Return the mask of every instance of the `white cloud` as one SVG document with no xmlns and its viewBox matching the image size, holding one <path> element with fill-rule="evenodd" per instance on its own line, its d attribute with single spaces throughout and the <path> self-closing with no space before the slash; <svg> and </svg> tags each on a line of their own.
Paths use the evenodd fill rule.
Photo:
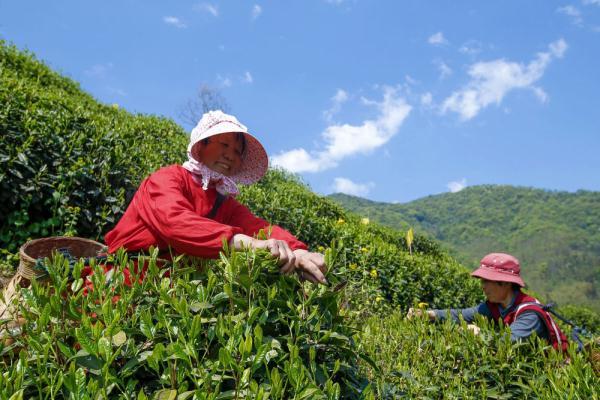
<svg viewBox="0 0 600 400">
<path fill-rule="evenodd" d="M 583 0 L 583 4 L 587 5 L 591 4 L 600 6 L 600 0 Z"/>
<path fill-rule="evenodd" d="M 467 183 L 466 178 L 463 178 L 459 181 L 453 181 L 449 182 L 446 186 L 450 192 L 455 193 L 460 191 L 464 189 L 467 185 Z"/>
<path fill-rule="evenodd" d="M 421 104 L 421 105 L 426 106 L 430 106 L 432 103 L 432 94 L 429 92 L 425 92 L 427 93 L 422 94 L 420 98 Z"/>
<path fill-rule="evenodd" d="M 252 7 L 251 16 L 253 20 L 254 20 L 258 18 L 262 13 L 262 8 L 260 5 L 256 4 Z"/>
<path fill-rule="evenodd" d="M 559 7 L 556 11 L 559 13 L 569 16 L 571 19 L 572 23 L 580 27 L 583 23 L 582 15 L 579 9 L 571 5 L 566 5 L 568 6 Z"/>
<path fill-rule="evenodd" d="M 442 110 L 443 114 L 449 111 L 458 113 L 462 120 L 468 120 L 474 117 L 484 108 L 493 103 L 499 105 L 507 93 L 516 89 L 528 89 L 533 90 L 537 97 L 545 101 L 547 96 L 542 89 L 532 85 L 541 78 L 550 62 L 556 58 L 562 58 L 567 48 L 567 43 L 561 39 L 549 45 L 549 51 L 538 53 L 535 59 L 526 65 L 500 59 L 488 62 L 479 62 L 471 65 L 468 72 L 472 80 L 462 89 L 455 92 L 443 101 Z"/>
<path fill-rule="evenodd" d="M 217 6 L 209 3 L 200 3 L 193 7 L 198 11 L 205 12 L 206 12 L 210 14 L 215 17 L 219 17 L 219 11 Z"/>
<path fill-rule="evenodd" d="M 547 94 L 542 88 L 538 87 L 533 87 L 531 88 L 538 99 L 543 103 L 547 102 L 548 98 L 548 96 Z"/>
<path fill-rule="evenodd" d="M 109 62 L 110 63 L 100 64 L 96 64 L 92 66 L 84 71 L 84 74 L 89 77 L 100 78 L 104 78 L 109 72 L 113 68 L 113 64 Z"/>
<path fill-rule="evenodd" d="M 162 18 L 164 19 L 163 20 L 166 24 L 174 26 L 181 29 L 185 28 L 188 26 L 186 24 L 182 22 L 179 18 L 172 16 L 166 16 Z"/>
<path fill-rule="evenodd" d="M 271 158 L 271 165 L 281 167 L 293 172 L 309 172 L 314 173 L 334 166 L 333 162 L 325 166 L 326 160 L 318 161 L 303 148 L 299 148 L 284 152 Z"/>
<path fill-rule="evenodd" d="M 345 193 L 350 195 L 359 196 L 363 196 L 367 195 L 374 186 L 374 182 L 369 182 L 365 184 L 356 183 L 346 178 L 338 177 L 334 179 L 333 191 L 339 193 Z"/>
<path fill-rule="evenodd" d="M 332 106 L 327 110 L 322 113 L 324 117 L 327 122 L 331 122 L 334 115 L 340 111 L 342 104 L 348 100 L 348 96 L 347 92 L 342 89 L 338 89 L 335 95 L 331 98 Z"/>
<path fill-rule="evenodd" d="M 343 0 L 325 0 L 327 3 L 336 5 L 340 5 L 345 1 Z"/>
<path fill-rule="evenodd" d="M 246 71 L 244 74 L 243 79 L 242 77 L 243 82 L 248 83 L 253 83 L 253 77 L 249 71 Z"/>
<path fill-rule="evenodd" d="M 437 32 L 429 37 L 428 42 L 433 45 L 442 45 L 448 43 L 444 36 L 442 32 Z"/>
<path fill-rule="evenodd" d="M 405 81 L 410 85 L 417 85 L 419 82 L 413 78 L 409 75 L 405 75 Z"/>
<path fill-rule="evenodd" d="M 375 119 L 363 121 L 361 125 L 339 124 L 334 124 L 327 127 L 321 134 L 324 144 L 324 150 L 309 152 L 302 148 L 296 149 L 273 156 L 271 160 L 273 165 L 279 166 L 294 172 L 316 172 L 335 167 L 342 160 L 347 157 L 358 154 L 368 154 L 387 143 L 399 130 L 412 108 L 403 98 L 398 96 L 396 88 L 385 87 L 383 99 L 381 102 L 366 101 L 375 105 L 379 112 Z"/>
<path fill-rule="evenodd" d="M 438 69 L 440 73 L 440 79 L 444 79 L 449 76 L 454 72 L 452 70 L 445 62 L 441 61 L 437 61 L 436 64 L 437 62 Z"/>
<path fill-rule="evenodd" d="M 549 47 L 551 54 L 549 55 L 559 58 L 563 58 L 564 54 L 568 47 L 567 43 L 562 39 L 559 40 L 550 44 Z M 537 55 L 541 57 L 541 56 L 548 53 L 540 53 Z"/>
</svg>

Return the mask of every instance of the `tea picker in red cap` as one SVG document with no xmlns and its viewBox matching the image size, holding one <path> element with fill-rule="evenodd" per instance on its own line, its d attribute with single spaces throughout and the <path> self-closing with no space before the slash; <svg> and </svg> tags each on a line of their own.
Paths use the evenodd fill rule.
<svg viewBox="0 0 600 400">
<path fill-rule="evenodd" d="M 538 336 L 547 340 L 555 349 L 566 350 L 568 346 L 566 337 L 545 308 L 538 300 L 523 293 L 521 288 L 526 286 L 520 275 L 520 265 L 518 259 L 511 255 L 503 253 L 492 253 L 487 255 L 481 260 L 480 265 L 471 275 L 480 279 L 483 291 L 487 300 L 472 308 L 441 310 L 433 309 L 427 310 L 409 309 L 407 316 L 409 318 L 426 313 L 431 321 L 450 319 L 458 322 L 461 316 L 468 323 L 472 322 L 477 314 L 487 317 L 497 322 L 501 320 L 511 328 L 511 340 L 515 341 L 529 337 L 535 332 Z M 473 325 L 469 326 L 478 333 L 478 328 Z"/>
</svg>

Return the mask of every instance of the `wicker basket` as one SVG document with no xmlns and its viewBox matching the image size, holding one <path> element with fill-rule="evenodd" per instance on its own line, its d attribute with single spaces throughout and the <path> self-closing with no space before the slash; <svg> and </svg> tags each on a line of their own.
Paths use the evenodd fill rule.
<svg viewBox="0 0 600 400">
<path fill-rule="evenodd" d="M 106 247 L 101 243 L 88 239 L 76 237 L 48 237 L 29 241 L 20 248 L 20 262 L 17 271 L 15 275 L 3 290 L 0 299 L 0 320 L 9 320 L 10 322 L 0 325 L 0 339 L 6 333 L 6 329 L 20 326 L 17 310 L 19 288 L 28 286 L 32 280 L 43 280 L 47 272 L 35 267 L 38 259 L 48 258 L 51 259 L 56 251 L 61 250 L 66 250 L 75 259 L 94 257 L 105 251 Z"/>
<path fill-rule="evenodd" d="M 17 273 L 28 280 L 32 280 L 45 275 L 45 271 L 41 271 L 35 268 L 38 259 L 47 257 L 52 258 L 53 252 L 59 249 L 65 249 L 76 259 L 99 256 L 98 255 L 105 250 L 105 246 L 98 242 L 88 239 L 76 237 L 48 237 L 29 241 L 20 248 L 20 262 Z"/>
</svg>

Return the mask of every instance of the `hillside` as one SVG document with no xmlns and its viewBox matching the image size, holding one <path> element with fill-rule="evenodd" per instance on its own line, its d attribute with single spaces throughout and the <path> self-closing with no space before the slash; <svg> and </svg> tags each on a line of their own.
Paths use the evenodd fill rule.
<svg viewBox="0 0 600 400">
<path fill-rule="evenodd" d="M 447 193 L 428 197 L 403 204 L 393 204 L 379 203 L 351 196 L 336 194 L 330 197 L 346 208 L 386 225 L 399 229 L 407 229 L 410 225 L 418 232 L 426 234 L 444 244 L 466 265 L 474 266 L 484 254 L 494 251 L 504 251 L 516 255 L 522 263 L 524 277 L 532 289 L 543 297 L 564 304 L 575 304 L 586 305 L 600 312 L 600 193 L 584 191 L 570 193 L 518 187 L 485 185 L 469 187 L 457 193 Z"/>
<path fill-rule="evenodd" d="M 594 397 L 599 382 L 585 353 L 574 353 L 566 366 L 562 354 L 548 350 L 546 343 L 535 339 L 516 346 L 507 341 L 505 333 L 482 321 L 482 336 L 474 336 L 461 324 L 432 325 L 423 320 L 404 320 L 407 308 L 422 303 L 443 308 L 475 303 L 483 298 L 477 282 L 469 277 L 467 270 L 430 238 L 417 234 L 410 253 L 403 233 L 365 220 L 311 191 L 297 177 L 272 169 L 259 183 L 244 188 L 239 199 L 260 216 L 281 225 L 327 257 L 329 286 L 302 283 L 294 276 L 280 275 L 273 259 L 263 251 L 223 251 L 219 259 L 207 261 L 178 256 L 164 268 L 158 268 L 157 251 L 140 257 L 148 266 L 147 275 L 126 286 L 123 271 L 126 267 L 136 276 L 130 253 L 85 261 L 94 270 L 92 291 L 84 288 L 83 261 L 71 263 L 59 256 L 39 262 L 47 269 L 49 281 L 22 288 L 15 304 L 24 320 L 19 328 L 6 330 L 6 319 L 0 322 L 0 367 L 0 399 L 44 398 L 195 399 L 379 399 L 406 396 L 410 398 L 555 398 L 569 391 L 574 399 Z M 188 137 L 173 121 L 155 116 L 134 115 L 116 106 L 100 104 L 75 83 L 51 70 L 32 56 L 0 41 L 0 158 L 6 166 L 0 173 L 0 259 L 4 271 L 14 271 L 18 262 L 17 248 L 28 239 L 56 235 L 76 235 L 100 240 L 123 214 L 127 196 L 147 174 L 161 166 L 182 161 Z M 571 315 L 597 329 L 599 322 L 578 309 Z M 114 268 L 106 277 L 103 268 Z"/>
</svg>

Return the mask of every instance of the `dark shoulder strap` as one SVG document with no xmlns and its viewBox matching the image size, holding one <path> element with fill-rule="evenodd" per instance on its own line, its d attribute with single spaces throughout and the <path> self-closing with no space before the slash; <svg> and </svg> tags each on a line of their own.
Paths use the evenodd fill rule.
<svg viewBox="0 0 600 400">
<path fill-rule="evenodd" d="M 492 315 L 492 319 L 496 322 L 498 322 L 501 317 L 501 316 L 498 305 L 489 301 L 486 301 L 487 306 Z"/>
<path fill-rule="evenodd" d="M 207 215 L 207 218 L 213 219 L 216 215 L 218 210 L 225 200 L 226 200 L 227 196 L 217 192 L 217 196 L 214 204 L 211 210 Z"/>
</svg>

